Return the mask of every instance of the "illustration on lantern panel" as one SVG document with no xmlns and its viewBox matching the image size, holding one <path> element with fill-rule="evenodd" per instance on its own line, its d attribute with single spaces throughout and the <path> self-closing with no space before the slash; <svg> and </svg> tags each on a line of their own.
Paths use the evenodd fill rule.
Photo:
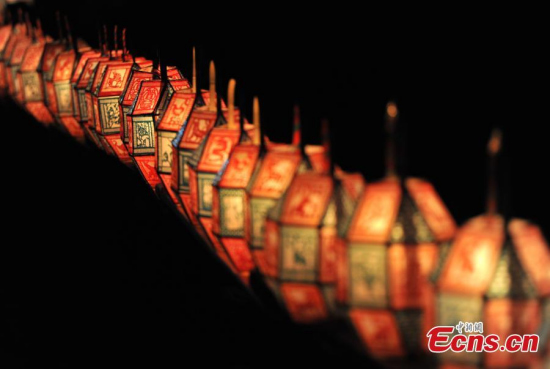
<svg viewBox="0 0 550 369">
<path fill-rule="evenodd" d="M 257 199 L 253 198 L 250 202 L 251 227 L 252 239 L 252 247 L 257 248 L 263 248 L 264 231 L 265 223 L 265 218 L 268 212 L 276 203 L 276 201 L 272 199 Z"/>
<path fill-rule="evenodd" d="M 172 164 L 172 142 L 175 136 L 175 133 L 169 134 L 166 132 L 160 131 L 158 132 L 159 142 L 159 170 L 164 171 L 170 171 Z"/>
<path fill-rule="evenodd" d="M 135 136 L 135 144 L 136 150 L 141 151 L 145 149 L 150 149 L 154 148 L 154 140 L 153 123 L 151 117 L 139 117 L 134 119 L 135 126 L 134 130 Z"/>
<path fill-rule="evenodd" d="M 183 140 L 188 143 L 192 143 L 199 144 L 207 133 L 210 126 L 210 122 L 205 119 L 197 119 L 194 123 L 190 125 L 189 130 L 185 132 Z"/>
<path fill-rule="evenodd" d="M 42 96 L 40 87 L 41 87 L 38 75 L 35 73 L 24 73 L 22 76 L 22 80 L 23 84 L 24 94 L 26 101 L 33 101 L 40 100 Z"/>
<path fill-rule="evenodd" d="M 230 137 L 220 136 L 216 136 L 208 143 L 203 156 L 204 160 L 203 164 L 210 167 L 215 168 L 219 168 L 227 159 L 229 155 L 229 148 L 233 145 L 233 141 Z"/>
<path fill-rule="evenodd" d="M 283 280 L 287 279 L 292 280 L 309 281 L 313 282 L 316 278 L 316 269 L 317 261 L 316 257 L 319 248 L 317 230 L 308 228 L 283 226 L 282 229 L 282 240 L 281 245 L 285 245 L 282 251 L 282 270 L 281 277 Z"/>
<path fill-rule="evenodd" d="M 198 177 L 198 185 L 201 190 L 201 196 L 199 196 L 199 203 L 200 207 L 199 210 L 201 216 L 211 216 L 212 204 L 213 191 L 212 190 L 212 183 L 215 179 L 215 175 L 205 175 L 203 174 Z"/>
<path fill-rule="evenodd" d="M 125 68 L 116 68 L 118 69 L 111 70 L 108 77 L 107 76 L 106 84 L 103 88 L 103 92 L 107 92 L 116 91 L 120 90 L 123 86 L 123 82 L 125 79 L 127 73 L 129 73 L 129 70 Z"/>
<path fill-rule="evenodd" d="M 225 189 L 220 192 L 221 202 L 221 225 L 223 228 L 223 232 L 229 234 L 238 236 L 242 235 L 244 228 L 244 192 L 240 190 Z"/>
<path fill-rule="evenodd" d="M 57 94 L 57 108 L 60 113 L 67 113 L 72 111 L 71 102 L 71 97 L 70 84 L 66 83 L 56 84 L 55 87 Z"/>
<path fill-rule="evenodd" d="M 108 130 L 113 130 L 113 133 L 117 133 L 120 128 L 120 112 L 118 102 L 116 98 L 114 99 L 110 99 L 106 101 L 102 101 L 100 105 L 101 111 L 102 120 L 105 130 L 110 131 Z"/>
<path fill-rule="evenodd" d="M 148 110 L 153 109 L 158 97 L 159 93 L 159 89 L 156 87 L 145 87 L 141 93 L 142 97 L 138 101 L 135 111 Z"/>
<path fill-rule="evenodd" d="M 386 277 L 386 245 L 365 245 L 351 244 L 349 248 L 350 272 L 350 302 L 354 306 L 382 308 L 387 306 Z"/>
</svg>

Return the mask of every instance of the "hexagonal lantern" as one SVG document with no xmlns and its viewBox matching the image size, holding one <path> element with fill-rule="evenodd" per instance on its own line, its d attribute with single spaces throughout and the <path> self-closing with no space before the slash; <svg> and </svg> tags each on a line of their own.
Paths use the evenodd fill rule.
<svg viewBox="0 0 550 369">
<path fill-rule="evenodd" d="M 131 69 L 129 79 L 121 96 L 119 103 L 121 111 L 122 123 L 120 133 L 121 138 L 124 144 L 129 144 L 128 118 L 128 114 L 138 94 L 140 86 L 142 81 L 148 81 L 153 80 L 154 76 L 153 71 L 153 62 L 142 58 L 139 60 L 136 58 L 134 65 Z"/>
<path fill-rule="evenodd" d="M 6 66 L 5 61 L 6 49 L 8 52 L 7 46 L 11 39 L 13 35 L 13 27 L 11 24 L 7 24 L 0 27 L 0 90 L 3 91 L 7 89 L 8 85 L 6 75 Z"/>
<path fill-rule="evenodd" d="M 23 91 L 20 78 L 18 78 L 18 72 L 21 66 L 27 48 L 31 45 L 32 41 L 27 31 L 17 36 L 13 49 L 13 50 L 6 61 L 8 86 L 10 95 L 22 103 L 23 95 Z M 30 28 L 25 27 L 26 30 Z"/>
<path fill-rule="evenodd" d="M 253 107 L 253 123 L 254 131 L 249 134 L 242 134 L 239 144 L 234 147 L 228 159 L 217 175 L 213 183 L 212 196 L 212 234 L 216 237 L 215 244 L 219 244 L 219 248 L 223 248 L 236 272 L 246 281 L 250 272 L 255 266 L 245 238 L 245 225 L 247 202 L 246 189 L 262 152 L 261 141 L 261 134 L 259 126 L 259 102 L 255 96 Z"/>
<path fill-rule="evenodd" d="M 218 173 L 228 158 L 234 146 L 238 143 L 241 136 L 241 130 L 239 125 L 240 113 L 234 104 L 235 80 L 231 79 L 229 83 L 228 92 L 228 108 L 219 112 L 214 126 L 206 135 L 191 157 L 188 161 L 189 171 L 190 201 L 191 210 L 207 233 L 211 231 L 212 202 L 213 198 L 212 185 Z M 210 101 L 212 106 L 213 100 Z"/>
<path fill-rule="evenodd" d="M 139 91 L 127 116 L 128 122 L 129 139 L 128 150 L 133 159 L 135 164 L 149 185 L 153 188 L 161 182 L 155 167 L 156 160 L 155 158 L 156 152 L 155 111 L 160 98 L 163 85 L 162 80 L 153 80 L 149 81 L 141 81 Z"/>
<path fill-rule="evenodd" d="M 60 41 L 55 41 L 46 43 L 41 63 L 42 75 L 44 81 L 45 95 L 45 104 L 54 115 L 57 115 L 58 110 L 56 97 L 53 80 L 53 76 L 55 67 L 55 62 L 58 55 L 66 49 L 66 44 Z"/>
<path fill-rule="evenodd" d="M 215 67 L 213 62 L 210 62 L 209 83 L 210 86 L 208 96 L 203 93 L 196 95 L 191 112 L 188 118 L 181 127 L 172 143 L 172 170 L 171 187 L 174 192 L 177 193 L 187 213 L 191 213 L 191 209 L 189 191 L 189 174 L 188 161 L 192 156 L 194 152 L 200 145 L 208 132 L 212 129 L 218 118 L 218 112 L 216 107 L 217 101 L 215 87 Z M 223 109 L 223 101 L 220 102 Z"/>
<path fill-rule="evenodd" d="M 1 58 L 4 78 L 4 85 L 8 93 L 13 94 L 14 88 L 15 90 L 13 74 L 8 70 L 8 66 L 13 54 L 14 49 L 20 38 L 25 36 L 26 30 L 26 25 L 20 22 L 12 26 L 5 26 L 4 31 L 4 36 L 3 43 L 1 51 L 2 59 Z"/>
<path fill-rule="evenodd" d="M 89 71 L 84 72 L 89 60 L 93 60 L 101 57 L 101 52 L 94 50 L 89 50 L 81 55 L 75 68 L 71 79 L 71 83 L 73 96 L 73 101 L 74 115 L 75 119 L 79 122 L 87 121 L 87 108 L 85 103 L 84 90 L 81 88 L 79 88 L 79 83 L 84 73 L 89 73 Z"/>
<path fill-rule="evenodd" d="M 256 263 L 262 272 L 265 264 L 263 257 L 264 239 L 264 229 L 265 219 L 269 210 L 274 206 L 287 188 L 296 174 L 307 169 L 308 165 L 318 168 L 326 167 L 322 162 L 317 154 L 322 148 L 307 145 L 304 150 L 306 159 L 300 149 L 301 143 L 299 111 L 296 106 L 294 114 L 294 132 L 292 144 L 266 144 L 267 148 L 266 152 L 259 158 L 251 179 L 247 186 L 246 214 L 249 214 L 245 219 L 245 235 L 248 246 L 251 250 Z M 315 156 L 308 156 L 311 152 Z"/>
<path fill-rule="evenodd" d="M 335 312 L 336 250 L 337 221 L 338 217 L 336 203 L 341 196 L 345 201 L 356 202 L 364 188 L 364 181 L 361 175 L 338 172 L 335 176 L 331 174 L 310 170 L 295 176 L 287 190 L 268 213 L 265 225 L 265 256 L 264 277 L 280 303 L 285 307 L 293 320 L 300 323 L 311 323 L 326 319 L 330 314 Z"/>
<path fill-rule="evenodd" d="M 368 352 L 375 357 L 383 358 L 402 357 L 409 353 L 420 353 L 426 332 L 434 325 L 433 307 L 435 296 L 434 288 L 429 282 L 429 276 L 436 264 L 440 245 L 453 237 L 456 229 L 454 220 L 432 185 L 427 181 L 416 178 L 399 179 L 395 174 L 394 166 L 393 139 L 388 141 L 387 165 L 388 175 L 386 179 L 375 183 L 368 184 L 354 211 L 350 212 L 349 205 L 340 218 L 337 271 L 337 301 L 343 308 Z M 397 108 L 392 102 L 387 105 L 387 124 L 391 132 L 397 118 Z"/>
<path fill-rule="evenodd" d="M 497 334 L 502 340 L 512 334 L 540 334 L 539 348 L 546 346 L 550 328 L 550 250 L 539 227 L 525 220 L 512 219 L 508 222 L 496 212 L 496 182 L 494 166 L 495 157 L 500 148 L 500 134 L 495 130 L 489 145 L 490 159 L 490 180 L 487 213 L 469 220 L 459 229 L 455 241 L 443 250 L 439 265 L 433 277 L 438 289 L 437 306 L 437 325 L 455 326 L 461 322 L 483 322 L 483 335 Z M 446 352 L 438 356 L 443 362 L 477 365 L 482 364 L 486 367 L 525 367 L 537 361 L 537 353 L 527 352 L 510 352 L 497 350 L 496 352 Z"/>
</svg>

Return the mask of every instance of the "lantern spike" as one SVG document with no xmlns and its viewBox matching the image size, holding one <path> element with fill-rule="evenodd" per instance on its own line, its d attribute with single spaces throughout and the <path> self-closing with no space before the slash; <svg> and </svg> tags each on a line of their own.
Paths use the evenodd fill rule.
<svg viewBox="0 0 550 369">
<path fill-rule="evenodd" d="M 59 10 L 57 10 L 55 14 L 56 14 L 56 22 L 57 24 L 59 41 L 62 42 L 64 38 L 63 29 L 61 21 L 61 15 Z"/>
<path fill-rule="evenodd" d="M 322 143 L 325 151 L 325 155 L 328 161 L 329 165 L 329 174 L 334 178 L 334 162 L 332 152 L 329 123 L 328 119 L 323 119 L 321 123 L 321 127 Z"/>
<path fill-rule="evenodd" d="M 196 60 L 196 51 L 195 47 L 193 47 L 192 52 L 192 82 L 191 91 L 194 93 L 198 92 L 197 91 L 197 79 Z"/>
<path fill-rule="evenodd" d="M 127 52 L 126 35 L 126 29 L 125 27 L 122 31 L 122 45 L 123 51 L 122 56 L 124 63 L 126 60 Z"/>
<path fill-rule="evenodd" d="M 68 19 L 68 18 L 65 14 L 64 19 L 67 36 L 67 47 L 69 48 L 73 47 L 73 37 Z M 77 51 L 75 47 L 75 52 Z"/>
<path fill-rule="evenodd" d="M 216 109 L 216 71 L 214 61 L 210 61 L 209 76 L 209 101 L 208 110 L 213 111 L 217 110 Z"/>
<path fill-rule="evenodd" d="M 113 37 L 114 39 L 114 52 L 115 58 L 117 57 L 118 49 L 118 25 L 114 25 Z"/>
<path fill-rule="evenodd" d="M 487 213 L 489 216 L 493 216 L 497 214 L 498 207 L 497 200 L 497 180 L 496 165 L 497 157 L 500 152 L 502 144 L 502 133 L 500 129 L 496 128 L 492 132 L 487 145 L 488 157 L 488 183 L 487 206 Z"/>
<path fill-rule="evenodd" d="M 235 91 L 236 83 L 235 79 L 231 79 L 229 82 L 228 87 L 228 128 L 231 129 L 236 129 L 238 128 L 237 123 L 236 123 L 234 118 L 235 104 Z"/>
<path fill-rule="evenodd" d="M 110 50 L 109 46 L 108 35 L 107 27 L 104 23 L 103 28 L 103 40 L 104 52 L 105 56 L 109 56 L 109 59 L 111 56 Z"/>
<path fill-rule="evenodd" d="M 253 121 L 254 129 L 253 144 L 256 145 L 260 146 L 261 144 L 261 136 L 260 111 L 259 99 L 256 95 L 253 100 Z"/>
<path fill-rule="evenodd" d="M 36 25 L 38 38 L 42 39 L 44 36 L 43 28 L 42 23 L 40 18 L 37 18 L 36 21 Z"/>
<path fill-rule="evenodd" d="M 396 103 L 393 101 L 389 101 L 386 106 L 385 121 L 385 127 L 387 135 L 386 152 L 386 177 L 397 177 L 396 164 L 396 155 L 395 132 L 397 120 L 399 113 Z"/>
<path fill-rule="evenodd" d="M 301 130 L 300 113 L 300 109 L 298 105 L 294 105 L 293 120 L 293 128 L 292 145 L 297 147 L 301 145 Z"/>
</svg>

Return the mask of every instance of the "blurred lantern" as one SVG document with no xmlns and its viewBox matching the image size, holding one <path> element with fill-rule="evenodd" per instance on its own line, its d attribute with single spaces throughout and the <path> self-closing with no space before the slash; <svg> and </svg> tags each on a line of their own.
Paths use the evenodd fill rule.
<svg viewBox="0 0 550 369">
<path fill-rule="evenodd" d="M 18 73 L 22 63 L 27 48 L 31 45 L 30 28 L 28 22 L 23 28 L 21 32 L 13 39 L 15 40 L 11 54 L 8 54 L 6 59 L 8 87 L 10 95 L 17 101 L 22 102 L 23 98 L 22 94 L 23 94 L 20 77 L 18 79 Z"/>
<path fill-rule="evenodd" d="M 261 272 L 264 270 L 263 250 L 264 246 L 264 226 L 267 213 L 277 202 L 289 185 L 297 172 L 306 170 L 309 165 L 318 168 L 325 168 L 324 159 L 319 157 L 318 153 L 323 151 L 321 147 L 311 146 L 302 147 L 299 109 L 295 106 L 294 117 L 294 129 L 292 144 L 273 144 L 266 140 L 266 152 L 260 155 L 251 179 L 247 186 L 247 195 L 245 225 L 245 235 L 247 243 Z M 315 154 L 313 160 L 306 156 L 309 151 Z M 305 150 L 306 155 L 302 155 Z"/>
<path fill-rule="evenodd" d="M 234 103 L 234 96 L 236 83 L 233 79 L 229 81 L 228 94 L 228 106 L 227 110 L 222 110 L 218 112 L 216 121 L 214 126 L 206 135 L 191 157 L 188 161 L 189 171 L 190 200 L 191 211 L 198 219 L 203 228 L 209 233 L 211 229 L 212 203 L 212 184 L 216 176 L 228 158 L 233 148 L 238 142 L 241 135 L 241 130 L 239 125 L 240 113 Z M 210 105 L 207 109 L 214 110 L 214 99 L 210 99 Z"/>
<path fill-rule="evenodd" d="M 41 68 L 45 91 L 45 104 L 54 115 L 57 115 L 57 103 L 53 80 L 54 69 L 57 56 L 66 49 L 67 45 L 63 35 L 63 29 L 61 25 L 61 21 L 59 12 L 56 13 L 58 32 L 59 39 L 55 41 L 46 43 L 41 63 Z"/>
<path fill-rule="evenodd" d="M 137 167 L 147 182 L 154 188 L 160 181 L 155 166 L 156 158 L 155 160 L 156 151 L 155 144 L 156 140 L 155 135 L 155 111 L 160 98 L 163 82 L 160 80 L 153 80 L 149 81 L 142 81 L 137 95 L 132 106 L 127 114 L 128 120 L 129 141 L 128 150 L 132 156 Z"/>
<path fill-rule="evenodd" d="M 258 99 L 254 97 L 253 112 L 253 130 L 251 139 L 247 134 L 243 134 L 239 144 L 235 146 L 227 161 L 218 174 L 213 184 L 212 195 L 212 232 L 218 239 L 238 273 L 245 279 L 255 266 L 245 238 L 245 224 L 247 205 L 247 197 L 246 190 L 263 148 L 260 127 L 260 116 Z"/>
<path fill-rule="evenodd" d="M 217 99 L 215 87 L 216 83 L 216 78 L 214 62 L 211 60 L 209 74 L 209 93 L 195 94 L 195 98 L 190 115 L 181 127 L 172 143 L 172 170 L 171 187 L 174 192 L 177 193 L 186 215 L 200 233 L 200 229 L 191 207 L 191 199 L 189 193 L 189 172 L 188 161 L 193 155 L 194 151 L 200 146 L 208 132 L 210 131 L 218 119 Z M 223 103 L 220 98 L 219 105 L 223 107 Z"/>
<path fill-rule="evenodd" d="M 45 90 L 43 84 L 43 78 L 40 66 L 40 63 L 43 58 L 46 41 L 42 34 L 40 25 L 38 24 L 33 37 L 33 42 L 28 48 L 22 62 L 18 77 L 21 81 L 23 101 L 27 110 L 40 122 L 44 124 L 49 124 L 53 123 L 53 117 L 45 105 Z"/>
<path fill-rule="evenodd" d="M 504 218 L 497 213 L 495 163 L 501 140 L 500 132 L 495 130 L 489 143 L 489 185 L 487 213 L 469 220 L 458 231 L 455 241 L 443 250 L 439 266 L 433 276 L 438 289 L 437 312 L 437 325 L 455 326 L 461 322 L 483 322 L 483 335 L 496 334 L 502 339 L 512 334 L 540 334 L 540 348 L 546 344 L 550 327 L 550 251 L 542 233 L 537 226 L 524 220 L 512 219 L 507 224 Z M 510 352 L 498 350 L 492 353 L 472 352 L 446 352 L 440 356 L 442 361 L 476 365 L 481 364 L 487 367 L 512 367 L 527 366 L 537 361 L 536 354 L 529 352 Z"/>
<path fill-rule="evenodd" d="M 380 182 L 368 184 L 353 213 L 345 205 L 339 219 L 340 224 L 338 246 L 337 301 L 346 308 L 346 312 L 369 353 L 378 358 L 398 357 L 421 349 L 421 342 L 426 333 L 434 324 L 433 309 L 435 294 L 428 278 L 436 262 L 440 243 L 449 241 L 455 234 L 455 222 L 430 182 L 415 178 L 400 179 L 396 176 L 393 132 L 398 113 L 396 105 L 389 102 L 386 113 L 386 123 L 389 135 L 387 150 L 387 177 Z"/>
<path fill-rule="evenodd" d="M 7 24 L 0 27 L 0 92 L 5 91 L 8 86 L 6 76 L 6 70 L 5 57 L 7 48 L 9 42 L 13 35 L 13 27 L 11 24 Z"/>
<path fill-rule="evenodd" d="M 364 180 L 360 174 L 348 174 L 341 171 L 334 174 L 333 164 L 329 164 L 330 169 L 326 171 L 308 170 L 295 176 L 286 191 L 268 213 L 265 225 L 265 255 L 264 276 L 278 299 L 287 309 L 292 319 L 301 323 L 309 323 L 326 319 L 330 312 L 334 312 L 336 269 L 337 201 L 340 196 L 353 203 L 357 201 L 364 188 Z M 323 156 L 330 157 L 328 130 L 326 121 L 323 125 L 325 149 Z"/>
</svg>

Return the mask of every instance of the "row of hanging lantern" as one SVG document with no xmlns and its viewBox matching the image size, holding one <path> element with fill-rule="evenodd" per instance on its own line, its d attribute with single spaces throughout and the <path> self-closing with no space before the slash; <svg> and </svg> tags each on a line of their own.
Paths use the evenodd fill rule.
<svg viewBox="0 0 550 369">
<path fill-rule="evenodd" d="M 507 220 L 497 214 L 494 163 L 500 147 L 500 135 L 495 133 L 489 144 L 491 174 L 488 213 L 472 219 L 459 229 L 431 183 L 418 178 L 401 179 L 395 169 L 395 144 L 392 136 L 398 117 L 397 105 L 389 102 L 386 113 L 387 143 L 387 177 L 366 185 L 361 175 L 343 172 L 332 163 L 327 123 L 323 124 L 323 146 L 305 145 L 301 138 L 300 115 L 296 107 L 292 143 L 273 143 L 261 132 L 259 101 L 254 98 L 252 123 L 247 122 L 234 103 L 236 81 L 229 82 L 226 104 L 216 92 L 216 73 L 213 61 L 210 66 L 209 90 L 201 90 L 197 83 L 195 49 L 192 56 L 192 78 L 190 83 L 176 68 L 131 55 L 126 48 L 126 30 L 122 30 L 122 49 L 118 46 L 116 26 L 114 33 L 114 49 L 110 48 L 105 26 L 98 51 L 73 38 L 68 22 L 58 15 L 59 40 L 44 35 L 38 22 L 34 24 L 20 13 L 18 21 L 0 27 L 0 88 L 43 124 L 58 126 L 79 140 L 87 140 L 139 171 L 154 191 L 165 193 L 173 206 L 246 284 L 252 271 L 257 270 L 292 319 L 303 324 L 343 316 L 353 327 L 370 355 L 386 359 L 421 353 L 426 345 L 426 333 L 432 326 L 484 321 L 486 333 L 511 334 L 539 333 L 545 346 L 550 325 L 550 252 L 539 228 L 524 220 Z M 492 367 L 527 366 L 536 361 L 532 353 L 447 353 L 439 356 L 442 362 Z"/>
</svg>

